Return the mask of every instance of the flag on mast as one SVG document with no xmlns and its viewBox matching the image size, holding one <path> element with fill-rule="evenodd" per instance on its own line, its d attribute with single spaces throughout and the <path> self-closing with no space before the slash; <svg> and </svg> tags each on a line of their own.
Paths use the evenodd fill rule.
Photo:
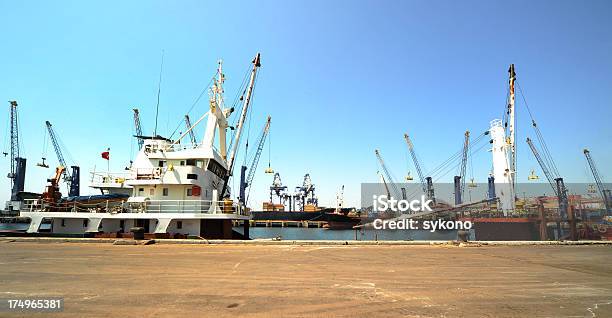
<svg viewBox="0 0 612 318">
<path fill-rule="evenodd" d="M 101 157 L 106 160 L 110 160 L 110 148 L 108 148 L 107 151 L 105 151 L 101 153 Z"/>
</svg>

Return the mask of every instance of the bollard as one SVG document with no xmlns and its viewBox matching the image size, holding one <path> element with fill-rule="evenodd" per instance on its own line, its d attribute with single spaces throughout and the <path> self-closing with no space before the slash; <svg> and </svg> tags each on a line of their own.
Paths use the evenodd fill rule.
<svg viewBox="0 0 612 318">
<path fill-rule="evenodd" d="M 464 242 L 468 242 L 470 234 L 469 231 L 463 230 L 459 230 L 458 232 L 457 230 L 458 241 Z"/>
<path fill-rule="evenodd" d="M 132 232 L 134 236 L 134 240 L 144 240 L 144 228 L 142 227 L 134 227 L 130 229 L 130 232 Z"/>
</svg>

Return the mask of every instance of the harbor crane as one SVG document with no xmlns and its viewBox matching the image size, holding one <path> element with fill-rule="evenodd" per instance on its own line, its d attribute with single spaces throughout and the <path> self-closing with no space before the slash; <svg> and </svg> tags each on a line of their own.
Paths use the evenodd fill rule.
<svg viewBox="0 0 612 318">
<path fill-rule="evenodd" d="M 144 145 L 144 140 L 142 137 L 142 130 L 139 112 L 138 108 L 134 108 L 133 111 L 133 116 L 135 132 L 135 136 L 138 140 L 139 150 L 142 149 L 143 143 Z"/>
<path fill-rule="evenodd" d="M 459 171 L 459 175 L 455 177 L 455 204 L 458 205 L 462 203 L 464 196 L 465 192 L 466 178 L 466 169 L 468 157 L 470 132 L 466 131 L 464 135 L 465 137 L 463 146 L 462 151 L 462 158 Z"/>
<path fill-rule="evenodd" d="M 588 149 L 584 149 L 583 152 L 592 173 L 594 177 L 596 185 L 603 200 L 607 215 L 611 215 L 612 205 L 611 201 L 612 197 L 610 190 L 605 188 L 603 183 L 602 178 Z"/>
<path fill-rule="evenodd" d="M 265 143 L 267 137 L 269 132 L 271 121 L 271 116 L 268 116 L 265 124 L 259 137 L 257 141 L 257 147 L 254 156 L 248 169 L 248 176 L 245 178 L 247 168 L 245 164 L 241 168 L 241 178 L 239 196 L 239 201 L 244 205 L 246 205 L 248 201 L 248 197 L 250 193 L 250 185 L 252 184 L 261 154 L 263 150 Z M 246 193 L 246 188 L 249 187 L 249 193 Z"/>
<path fill-rule="evenodd" d="M 189 133 L 190 139 L 193 146 L 197 145 L 197 141 L 194 130 L 192 128 L 189 115 L 185 115 L 185 120 L 186 128 Z"/>
<path fill-rule="evenodd" d="M 233 170 L 235 163 L 235 159 L 239 148 L 241 135 L 248 112 L 248 109 L 250 105 L 259 67 L 261 67 L 261 60 L 260 53 L 257 53 L 252 62 L 253 65 L 250 73 L 249 82 L 246 91 L 246 95 L 243 101 L 243 105 L 237 125 L 235 129 L 235 133 L 233 143 L 233 147 L 227 160 L 227 166 L 228 168 L 227 173 L 223 181 L 223 186 L 219 198 L 223 199 L 226 195 L 228 188 L 228 183 L 229 179 L 233 174 Z"/>
<path fill-rule="evenodd" d="M 19 134 L 18 125 L 18 113 L 17 109 L 18 103 L 15 101 L 9 101 L 10 126 L 10 171 L 7 176 L 7 177 L 11 179 L 11 192 L 10 201 L 7 202 L 6 209 L 10 211 L 15 210 L 19 210 L 21 201 L 18 196 L 19 193 L 24 191 L 26 164 L 26 159 L 20 156 Z M 3 152 L 4 156 L 9 155 L 9 153 Z"/>
<path fill-rule="evenodd" d="M 384 174 L 387 178 L 388 183 L 390 183 L 393 191 L 393 194 L 394 198 L 398 199 L 400 198 L 405 199 L 400 191 L 397 186 L 397 184 L 392 176 L 385 163 L 378 149 L 375 149 L 375 154 L 384 173 Z M 385 183 L 385 187 L 389 187 L 387 183 Z"/>
<path fill-rule="evenodd" d="M 380 172 L 381 171 L 377 171 L 377 173 L 379 176 L 381 180 L 381 182 L 384 186 L 386 193 L 387 197 L 391 197 L 390 191 L 387 183 L 384 177 Z"/>
<path fill-rule="evenodd" d="M 314 206 L 318 206 L 318 200 L 315 195 L 315 185 L 313 184 L 309 173 L 304 175 L 303 182 L 302 186 L 297 186 L 293 195 L 294 199 L 293 200 L 295 205 L 299 206 L 298 211 L 305 211 L 306 205 Z"/>
<path fill-rule="evenodd" d="M 69 189 L 68 196 L 80 196 L 80 167 L 75 165 L 71 166 L 72 172 L 71 174 L 67 169 L 67 165 L 63 155 L 59 140 L 50 122 L 46 120 L 47 129 L 52 143 L 59 162 L 62 167 L 66 168 L 63 173 L 63 177 L 64 181 L 68 184 Z"/>
<path fill-rule="evenodd" d="M 434 193 L 433 182 L 431 177 L 425 177 L 421 168 L 421 166 L 415 152 L 413 144 L 408 134 L 404 134 L 405 139 L 412 159 L 418 174 L 419 178 L 422 188 L 423 192 L 429 200 L 430 200 L 435 204 L 436 202 Z"/>
<path fill-rule="evenodd" d="M 287 190 L 287 186 L 283 186 L 281 178 L 280 175 L 277 171 L 274 175 L 272 184 L 270 187 L 270 203 L 274 204 L 273 203 L 273 196 L 276 195 L 279 199 L 279 203 L 283 204 L 283 198 L 285 197 L 285 193 Z"/>
<path fill-rule="evenodd" d="M 559 208 L 560 214 L 562 218 L 566 218 L 568 214 L 568 203 L 567 190 L 564 184 L 563 178 L 560 177 L 550 157 L 548 163 L 544 160 L 540 154 L 530 138 L 527 138 L 527 142 L 530 148 L 542 170 L 553 190 L 558 199 Z"/>
</svg>

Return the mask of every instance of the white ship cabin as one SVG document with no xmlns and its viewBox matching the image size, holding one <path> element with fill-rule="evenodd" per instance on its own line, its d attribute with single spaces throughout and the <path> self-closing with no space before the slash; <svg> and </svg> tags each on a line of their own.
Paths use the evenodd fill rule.
<svg viewBox="0 0 612 318">
<path fill-rule="evenodd" d="M 132 169 L 132 176 L 125 183 L 133 189 L 131 201 L 144 200 L 169 201 L 212 200 L 214 191 L 221 191 L 224 176 L 228 173 L 225 161 L 215 149 L 211 147 L 204 148 L 196 145 L 189 145 L 173 144 L 168 140 L 161 138 L 150 138 L 145 141 L 143 148 L 134 162 Z"/>
<path fill-rule="evenodd" d="M 129 237 L 131 227 L 143 227 L 148 236 L 170 238 L 194 236 L 225 239 L 248 238 L 248 222 L 244 222 L 243 234 L 233 230 L 233 221 L 250 219 L 245 208 L 228 199 L 221 201 L 220 196 L 232 166 L 238 147 L 233 147 L 229 155 L 226 143 L 226 132 L 229 126 L 227 120 L 233 109 L 224 107 L 222 86 L 224 79 L 219 62 L 218 74 L 211 89 L 210 110 L 175 141 L 158 136 L 151 137 L 139 136 L 144 141 L 143 145 L 126 174 L 121 176 L 101 173 L 97 179 L 92 178 L 92 187 L 101 190 L 101 195 L 59 199 L 58 190 L 59 174 L 51 183 L 40 199 L 28 200 L 21 212 L 21 216 L 31 218 L 28 233 L 38 233 L 43 220 L 52 220 L 51 232 L 55 233 L 109 237 Z M 232 144 L 239 145 L 241 132 L 248 109 L 259 59 L 259 53 L 254 60 L 250 81 Z M 186 144 L 180 143 L 192 128 L 207 117 L 204 137 L 198 144 Z M 229 187 L 224 193 L 229 194 Z"/>
</svg>

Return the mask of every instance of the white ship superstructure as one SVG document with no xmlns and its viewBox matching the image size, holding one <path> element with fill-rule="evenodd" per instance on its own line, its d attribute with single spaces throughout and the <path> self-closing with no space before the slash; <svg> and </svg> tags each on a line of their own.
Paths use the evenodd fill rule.
<svg viewBox="0 0 612 318">
<path fill-rule="evenodd" d="M 240 135 L 248 109 L 257 70 L 260 65 L 260 58 L 258 53 L 254 60 L 250 78 L 233 142 L 230 156 L 226 144 L 227 120 L 234 108 L 224 108 L 223 95 L 224 77 L 220 63 L 211 89 L 210 110 L 175 141 L 159 136 L 139 136 L 144 142 L 128 172 L 121 177 L 101 174 L 91 186 L 109 193 L 86 203 L 56 200 L 57 178 L 48 180 L 52 183 L 41 199 L 27 201 L 20 216 L 31 218 L 31 223 L 27 232 L 37 233 L 44 219 L 52 220 L 51 232 L 68 234 L 105 233 L 128 233 L 131 227 L 143 227 L 145 232 L 163 236 L 199 236 L 207 238 L 230 238 L 243 237 L 232 230 L 232 220 L 249 220 L 245 209 L 229 199 L 227 184 L 238 147 Z M 186 144 L 180 143 L 189 132 L 206 117 L 208 118 L 204 137 L 199 144 Z M 112 197 L 123 191 L 131 191 L 129 198 Z M 244 236 L 248 236 L 248 221 L 245 225 Z"/>
<path fill-rule="evenodd" d="M 499 200 L 499 209 L 506 215 L 515 210 L 515 199 L 516 195 L 515 190 L 516 156 L 515 135 L 515 80 L 516 76 L 513 63 L 509 69 L 509 90 L 506 115 L 507 115 L 507 126 L 508 130 L 506 135 L 506 130 L 501 120 L 497 119 L 491 121 L 489 131 L 492 142 L 492 157 L 493 167 L 492 176 L 494 177 L 495 191 L 495 195 Z"/>
</svg>

